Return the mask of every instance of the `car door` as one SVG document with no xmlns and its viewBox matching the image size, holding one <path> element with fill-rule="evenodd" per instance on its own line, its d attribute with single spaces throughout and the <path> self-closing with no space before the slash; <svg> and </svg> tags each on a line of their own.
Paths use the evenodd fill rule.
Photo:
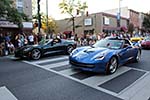
<svg viewBox="0 0 150 100">
<path fill-rule="evenodd" d="M 54 53 L 53 47 L 51 43 L 51 42 L 43 46 L 43 53 L 44 55 Z"/>
<path fill-rule="evenodd" d="M 121 63 L 125 63 L 131 59 L 132 59 L 132 55 L 133 51 L 132 53 L 133 49 L 129 42 L 125 41 L 122 48 L 119 53 L 120 59 L 121 59 Z"/>
<path fill-rule="evenodd" d="M 62 41 L 58 41 L 60 42 L 54 43 L 53 43 L 51 52 L 52 51 L 59 52 L 63 52 L 64 50 L 64 45 Z"/>
<path fill-rule="evenodd" d="M 53 39 L 48 45 L 45 49 L 46 49 L 46 54 L 54 53 L 63 52 L 64 50 L 64 45 L 62 40 L 60 39 L 55 38 L 57 39 Z"/>
</svg>

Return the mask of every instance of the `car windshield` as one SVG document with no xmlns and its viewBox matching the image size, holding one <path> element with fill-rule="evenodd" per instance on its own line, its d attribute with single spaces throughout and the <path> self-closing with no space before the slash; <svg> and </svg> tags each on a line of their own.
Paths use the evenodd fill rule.
<svg viewBox="0 0 150 100">
<path fill-rule="evenodd" d="M 40 40 L 39 45 L 44 45 L 49 43 L 53 40 L 50 39 L 45 40 L 41 41 Z"/>
<path fill-rule="evenodd" d="M 123 41 L 121 40 L 117 40 L 113 39 L 115 40 L 111 39 L 113 40 L 109 39 L 104 39 L 102 40 L 101 40 L 97 42 L 92 46 L 95 47 L 101 47 L 113 49 L 120 49 L 123 43 Z"/>
</svg>

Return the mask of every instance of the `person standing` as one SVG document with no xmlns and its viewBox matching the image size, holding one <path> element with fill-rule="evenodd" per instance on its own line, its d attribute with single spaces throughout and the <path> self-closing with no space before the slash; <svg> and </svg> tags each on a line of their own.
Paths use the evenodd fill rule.
<svg viewBox="0 0 150 100">
<path fill-rule="evenodd" d="M 28 36 L 29 44 L 30 45 L 34 45 L 34 37 L 32 33 Z"/>
<path fill-rule="evenodd" d="M 4 39 L 2 32 L 0 35 L 0 56 L 3 56 L 4 55 L 5 43 L 5 37 Z"/>
</svg>

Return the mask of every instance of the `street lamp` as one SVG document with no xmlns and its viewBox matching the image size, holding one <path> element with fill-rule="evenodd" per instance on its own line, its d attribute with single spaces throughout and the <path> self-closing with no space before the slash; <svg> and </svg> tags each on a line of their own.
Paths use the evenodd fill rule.
<svg viewBox="0 0 150 100">
<path fill-rule="evenodd" d="M 37 6 L 38 10 L 37 8 L 38 20 L 38 33 L 40 33 L 41 24 L 41 20 L 40 9 L 40 0 L 37 0 Z"/>
<path fill-rule="evenodd" d="M 121 1 L 123 0 L 119 0 L 119 4 L 117 16 L 117 27 L 120 27 L 121 25 Z"/>
<path fill-rule="evenodd" d="M 46 23 L 47 31 L 46 29 L 48 35 L 48 0 L 46 0 Z"/>
</svg>

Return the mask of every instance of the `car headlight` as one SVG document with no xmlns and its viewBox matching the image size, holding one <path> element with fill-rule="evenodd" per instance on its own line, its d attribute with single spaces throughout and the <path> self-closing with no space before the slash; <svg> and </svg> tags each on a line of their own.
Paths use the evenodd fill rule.
<svg viewBox="0 0 150 100">
<path fill-rule="evenodd" d="M 26 48 L 22 51 L 29 51 L 30 49 L 31 48 Z"/>
<path fill-rule="evenodd" d="M 77 53 L 79 51 L 75 49 L 70 53 L 70 57 L 71 56 Z"/>
<path fill-rule="evenodd" d="M 96 58 L 96 60 L 100 60 L 104 59 L 104 56 L 100 56 Z"/>
<path fill-rule="evenodd" d="M 105 54 L 100 54 L 99 56 L 94 59 L 98 60 L 103 60 L 105 58 Z"/>
</svg>

